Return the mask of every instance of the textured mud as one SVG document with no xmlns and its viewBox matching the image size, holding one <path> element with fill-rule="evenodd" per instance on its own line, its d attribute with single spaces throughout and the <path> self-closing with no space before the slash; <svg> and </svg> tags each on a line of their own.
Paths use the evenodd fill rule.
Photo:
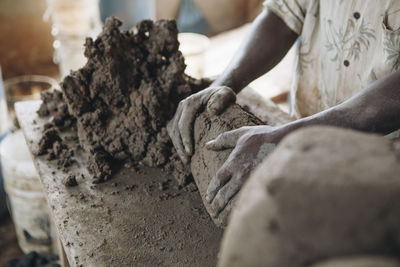
<svg viewBox="0 0 400 267">
<path fill-rule="evenodd" d="M 40 117 L 50 116 L 51 115 L 52 117 L 50 121 L 49 126 L 55 126 L 61 130 L 66 129 L 71 127 L 75 127 L 76 121 L 74 117 L 69 114 L 68 109 L 66 104 L 63 100 L 63 96 L 62 92 L 58 90 L 52 91 L 46 91 L 42 92 L 41 96 L 42 104 L 37 112 Z"/>
<path fill-rule="evenodd" d="M 53 115 L 53 125 L 61 127 L 76 125 L 80 143 L 89 155 L 89 169 L 94 177 L 94 182 L 101 182 L 110 178 L 115 170 L 122 164 L 144 164 L 151 167 L 161 167 L 173 173 L 181 184 L 185 183 L 190 175 L 190 169 L 179 160 L 167 133 L 165 126 L 172 117 L 180 100 L 191 94 L 204 88 L 209 84 L 209 80 L 196 80 L 184 74 L 185 66 L 183 57 L 178 48 L 176 21 L 164 20 L 154 22 L 146 20 L 138 24 L 136 33 L 130 31 L 120 32 L 121 22 L 115 18 L 111 18 L 106 21 L 103 31 L 96 40 L 88 38 L 85 45 L 85 55 L 88 59 L 87 64 L 82 68 L 66 77 L 61 85 L 63 97 L 58 94 L 54 96 L 47 95 L 43 97 L 44 102 L 55 102 L 59 104 L 47 104 L 38 111 L 40 116 Z M 52 142 L 48 140 L 43 142 L 42 154 L 49 150 Z M 59 141 L 52 134 L 54 142 Z"/>
<path fill-rule="evenodd" d="M 41 94 L 42 104 L 37 112 L 40 118 L 50 116 L 49 122 L 44 125 L 43 133 L 38 146 L 37 155 L 47 155 L 47 159 L 51 161 L 56 160 L 57 168 L 66 171 L 75 163 L 74 155 L 79 147 L 72 148 L 67 145 L 65 141 L 72 139 L 78 140 L 76 133 L 76 119 L 68 113 L 67 106 L 63 99 L 61 91 L 56 90 L 52 91 L 46 91 Z M 61 137 L 61 133 L 66 131 L 71 133 L 65 137 Z"/>
<path fill-rule="evenodd" d="M 205 149 L 205 143 L 215 138 L 220 134 L 227 131 L 245 126 L 260 125 L 265 123 L 263 122 L 253 115 L 245 111 L 239 105 L 231 105 L 225 112 L 218 116 L 212 116 L 206 112 L 204 112 L 197 117 L 194 128 L 195 152 L 191 161 L 191 168 L 192 174 L 197 185 L 204 204 L 207 210 L 211 209 L 209 203 L 205 200 L 205 196 L 209 183 L 218 170 L 223 164 L 231 153 L 232 149 L 217 152 Z M 227 225 L 228 217 L 231 210 L 232 206 L 227 206 L 217 217 L 213 218 L 214 223 L 219 226 L 223 227 Z"/>
<path fill-rule="evenodd" d="M 194 127 L 195 152 L 190 166 L 184 166 L 178 157 L 166 130 L 166 124 L 173 116 L 180 100 L 208 86 L 209 80 L 196 80 L 184 74 L 185 66 L 183 57 L 178 48 L 176 23 L 170 20 L 150 21 L 143 21 L 138 24 L 136 33 L 120 31 L 121 22 L 114 18 L 107 20 L 103 31 L 96 40 L 87 39 L 85 53 L 88 60 L 84 67 L 66 77 L 61 85 L 63 96 L 44 96 L 43 103 L 48 99 L 60 102 L 59 104 L 48 104 L 40 109 L 39 113 L 68 118 L 72 115 L 71 126 L 76 126 L 80 144 L 87 153 L 88 159 L 87 167 L 94 178 L 95 183 L 106 181 L 122 166 L 140 166 L 159 167 L 174 174 L 180 184 L 185 184 L 192 173 L 203 199 L 209 182 L 228 157 L 230 150 L 218 153 L 206 150 L 203 144 L 214 138 L 220 133 L 243 126 L 263 124 L 263 122 L 237 105 L 230 106 L 221 116 L 211 116 L 204 110 L 197 118 Z M 57 131 L 50 127 L 48 134 L 51 138 L 46 138 L 46 130 L 42 138 L 44 149 L 51 154 L 56 154 L 55 146 L 70 151 L 56 136 Z M 221 213 L 214 221 L 219 226 L 225 226 L 231 206 Z M 204 202 L 208 210 L 208 203 Z M 61 129 L 65 125 L 60 124 Z M 69 184 L 66 180 L 65 185 Z"/>
<path fill-rule="evenodd" d="M 221 248 L 219 266 L 223 267 L 246 266 L 264 266 L 268 267 L 283 266 L 308 266 L 321 260 L 346 256 L 371 255 L 382 255 L 398 258 L 400 250 L 399 238 L 400 234 L 400 161 L 396 154 L 392 141 L 382 136 L 338 128 L 317 126 L 304 128 L 294 132 L 283 139 L 275 151 L 253 174 L 243 188 L 239 198 L 238 205 L 233 212 L 231 222 L 225 232 Z M 331 266 L 386 266 L 385 262 L 364 261 L 364 264 L 351 263 L 333 264 Z"/>
<path fill-rule="evenodd" d="M 80 149 L 74 156 L 77 162 L 67 173 L 57 169 L 54 163 L 42 156 L 33 158 L 61 241 L 68 256 L 68 261 L 74 266 L 216 266 L 222 231 L 215 226 L 204 207 L 196 187 L 193 183 L 183 186 L 179 185 L 174 177 L 157 167 L 153 168 L 144 166 L 136 167 L 124 167 L 116 170 L 111 180 L 94 185 L 86 167 L 86 152 Z M 16 110 L 30 150 L 35 152 L 42 134 L 43 126 L 49 118 L 38 118 L 34 111 L 38 109 L 38 102 L 29 102 L 22 106 L 18 104 Z M 62 180 L 70 175 L 76 179 L 78 186 L 66 187 Z M 62 131 L 61 137 L 66 145 L 73 147 L 77 141 L 66 140 Z"/>
</svg>

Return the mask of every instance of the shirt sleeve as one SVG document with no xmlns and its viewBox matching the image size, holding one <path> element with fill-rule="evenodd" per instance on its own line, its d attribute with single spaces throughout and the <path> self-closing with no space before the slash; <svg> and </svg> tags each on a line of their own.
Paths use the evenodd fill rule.
<svg viewBox="0 0 400 267">
<path fill-rule="evenodd" d="M 306 3 L 309 1 L 303 0 L 266 0 L 264 3 L 264 7 L 271 11 L 281 18 L 285 22 L 288 27 L 299 35 L 301 34 L 306 14 Z"/>
</svg>

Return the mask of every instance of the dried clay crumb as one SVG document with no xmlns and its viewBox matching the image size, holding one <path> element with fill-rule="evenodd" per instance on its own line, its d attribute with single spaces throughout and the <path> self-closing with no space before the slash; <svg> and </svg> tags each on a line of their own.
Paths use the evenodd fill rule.
<svg viewBox="0 0 400 267">
<path fill-rule="evenodd" d="M 65 177 L 62 181 L 62 182 L 65 186 L 70 187 L 77 186 L 78 184 L 76 180 L 76 179 L 75 175 L 70 174 L 69 176 Z"/>
</svg>

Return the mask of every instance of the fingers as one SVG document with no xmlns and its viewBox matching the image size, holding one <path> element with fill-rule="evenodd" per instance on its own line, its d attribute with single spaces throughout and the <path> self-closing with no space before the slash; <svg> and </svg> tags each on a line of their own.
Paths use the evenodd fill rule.
<svg viewBox="0 0 400 267">
<path fill-rule="evenodd" d="M 173 119 L 168 123 L 167 128 L 168 133 L 179 156 L 185 164 L 189 163 L 190 157 L 193 153 L 193 126 L 196 115 L 200 107 L 208 103 L 210 104 L 209 108 L 214 114 L 218 114 L 224 110 L 227 106 L 235 101 L 236 97 L 235 93 L 229 87 L 220 87 L 216 88 L 210 88 L 193 95 L 179 103 L 176 113 Z"/>
<path fill-rule="evenodd" d="M 246 131 L 247 130 L 244 127 L 237 129 L 220 134 L 217 138 L 206 143 L 206 148 L 210 150 L 217 151 L 226 149 L 233 148 L 236 146 L 238 140 Z"/>
<path fill-rule="evenodd" d="M 238 178 L 240 177 L 238 176 L 234 177 L 232 177 L 229 182 L 224 185 L 218 192 L 211 203 L 210 208 L 211 216 L 216 217 L 225 209 L 226 209 L 231 201 L 237 194 L 240 190 L 244 183 L 245 179 Z"/>
<path fill-rule="evenodd" d="M 237 198 L 238 198 L 238 194 L 237 194 L 233 196 L 228 202 L 225 207 L 225 208 L 222 209 L 218 214 L 213 217 L 215 217 L 219 216 L 222 212 L 226 212 L 226 214 L 229 214 L 233 207 L 235 203 Z"/>
<path fill-rule="evenodd" d="M 247 164 L 240 159 L 239 155 L 242 155 L 242 153 L 234 150 L 230 155 L 227 160 L 222 166 L 210 183 L 206 193 L 206 199 L 210 204 L 210 216 L 217 217 L 221 211 L 225 209 L 232 198 L 238 193 L 250 174 L 252 168 L 252 164 Z"/>
<path fill-rule="evenodd" d="M 230 148 L 234 148 L 236 144 L 238 138 L 234 135 L 233 134 L 223 133 L 224 134 L 220 134 L 217 138 L 206 143 L 206 148 L 209 150 L 217 151 L 226 149 Z"/>
<path fill-rule="evenodd" d="M 227 163 L 223 163 L 225 164 L 220 168 L 215 176 L 211 180 L 206 193 L 206 200 L 210 203 L 211 203 L 218 192 L 231 178 L 232 175 L 231 170 Z"/>
<path fill-rule="evenodd" d="M 236 101 L 236 95 L 234 91 L 230 88 L 224 86 L 213 94 L 212 95 L 209 100 L 207 106 L 208 111 L 213 115 L 218 115 L 224 111 L 227 107 Z"/>
<path fill-rule="evenodd" d="M 188 155 L 192 155 L 193 153 L 193 146 L 192 142 L 193 134 L 192 136 L 193 130 L 193 126 L 197 111 L 197 109 L 192 106 L 184 105 L 181 116 L 178 123 L 178 126 L 182 142 L 185 151 Z"/>
<path fill-rule="evenodd" d="M 179 156 L 184 164 L 188 164 L 189 162 L 189 158 L 187 154 L 185 152 L 183 144 L 181 138 L 178 126 L 177 126 L 182 110 L 178 108 L 178 109 L 174 117 L 167 125 L 167 129 L 168 133 Z"/>
</svg>

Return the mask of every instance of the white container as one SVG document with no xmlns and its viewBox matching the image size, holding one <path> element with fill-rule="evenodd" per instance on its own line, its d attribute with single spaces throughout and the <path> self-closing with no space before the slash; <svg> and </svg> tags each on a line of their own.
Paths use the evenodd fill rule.
<svg viewBox="0 0 400 267">
<path fill-rule="evenodd" d="M 2 142 L 0 146 L 0 160 L 2 164 L 2 170 L 5 190 L 7 194 L 9 202 L 9 207 L 16 231 L 19 245 L 24 253 L 28 253 L 32 251 L 43 252 L 50 252 L 54 254 L 58 254 L 56 229 L 52 221 L 47 203 L 43 192 L 41 186 L 37 172 L 35 168 L 23 135 L 21 130 L 7 136 Z"/>
<path fill-rule="evenodd" d="M 179 49 L 182 53 L 185 59 L 185 63 L 187 66 L 185 72 L 186 74 L 196 78 L 202 78 L 204 73 L 204 65 L 205 61 L 204 59 L 206 50 L 209 46 L 209 38 L 204 35 L 199 34 L 195 33 L 178 33 L 178 40 L 180 44 Z"/>
<path fill-rule="evenodd" d="M 7 134 L 9 130 L 9 124 L 7 108 L 5 97 L 4 89 L 2 80 L 1 67 L 0 70 L 0 144 Z M 6 212 L 7 211 L 5 195 L 3 183 L 3 180 L 1 172 L 1 160 L 0 163 L 0 220 Z"/>
<path fill-rule="evenodd" d="M 51 19 L 52 25 L 52 34 L 54 37 L 53 47 L 55 50 L 53 61 L 59 65 L 62 78 L 69 74 L 71 70 L 76 70 L 82 67 L 86 63 L 86 59 L 84 56 L 84 45 L 86 37 L 96 37 L 101 30 L 101 24 L 99 10 L 99 0 L 47 0 L 47 9 L 44 18 L 46 21 Z"/>
</svg>

